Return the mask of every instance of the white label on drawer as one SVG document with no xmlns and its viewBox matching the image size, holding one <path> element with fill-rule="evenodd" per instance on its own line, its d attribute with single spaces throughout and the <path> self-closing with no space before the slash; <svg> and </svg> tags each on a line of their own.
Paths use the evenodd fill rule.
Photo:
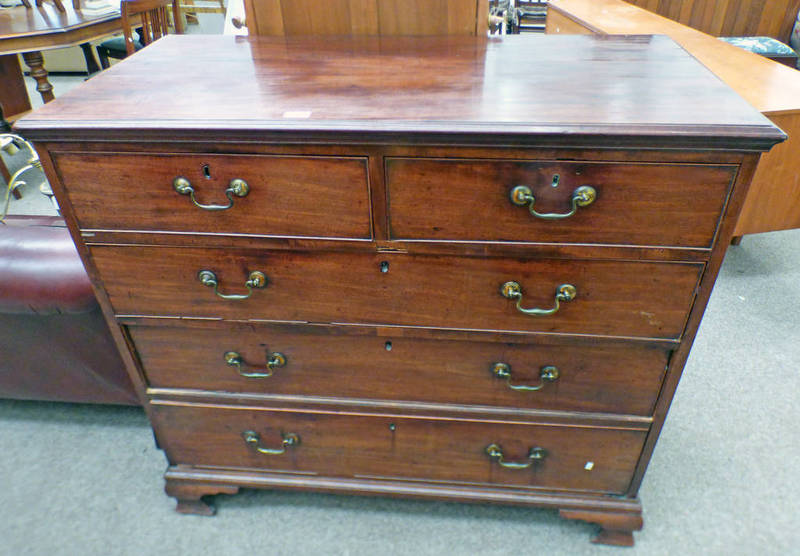
<svg viewBox="0 0 800 556">
<path fill-rule="evenodd" d="M 290 119 L 306 119 L 311 117 L 312 111 L 287 111 L 283 113 L 283 118 Z"/>
<path fill-rule="evenodd" d="M 584 468 L 585 470 L 590 471 L 592 470 L 594 466 L 594 462 L 590 461 L 589 461 L 585 464 Z"/>
</svg>

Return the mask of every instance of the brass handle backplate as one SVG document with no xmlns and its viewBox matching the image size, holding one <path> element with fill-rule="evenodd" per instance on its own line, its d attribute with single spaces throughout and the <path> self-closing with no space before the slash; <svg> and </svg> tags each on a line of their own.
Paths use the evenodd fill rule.
<svg viewBox="0 0 800 556">
<path fill-rule="evenodd" d="M 238 373 L 242 376 L 248 378 L 264 378 L 271 377 L 275 368 L 283 367 L 286 363 L 286 358 L 282 353 L 276 352 L 267 355 L 266 371 L 245 371 L 243 368 L 246 364 L 240 354 L 234 351 L 229 351 L 224 354 L 224 359 L 227 364 L 236 368 Z"/>
<path fill-rule="evenodd" d="M 534 205 L 536 200 L 531 189 L 527 186 L 523 185 L 518 185 L 511 190 L 510 195 L 510 200 L 514 205 L 521 206 L 528 205 L 529 211 L 532 215 L 538 218 L 548 220 L 557 220 L 567 218 L 574 215 L 579 207 L 586 207 L 592 204 L 597 198 L 597 194 L 596 189 L 591 186 L 586 185 L 580 186 L 574 190 L 570 198 L 571 210 L 565 213 L 540 213 L 535 210 Z"/>
<path fill-rule="evenodd" d="M 530 315 L 542 316 L 551 315 L 557 312 L 560 308 L 560 303 L 572 301 L 577 295 L 577 291 L 576 287 L 570 284 L 563 284 L 558 287 L 555 294 L 555 304 L 553 308 L 549 309 L 530 308 L 526 309 L 521 306 L 523 296 L 521 287 L 518 282 L 510 281 L 503 284 L 501 288 L 501 293 L 506 299 L 516 300 L 516 308 L 521 312 Z"/>
<path fill-rule="evenodd" d="M 503 467 L 511 469 L 525 469 L 541 461 L 546 457 L 547 453 L 543 448 L 537 447 L 530 448 L 528 455 L 528 461 L 522 462 L 513 462 L 505 461 L 502 449 L 498 444 L 493 443 L 486 447 L 485 451 L 489 458 L 495 461 Z"/>
<path fill-rule="evenodd" d="M 216 275 L 213 271 L 207 270 L 202 270 L 198 272 L 197 277 L 201 284 L 205 286 L 213 289 L 215 294 L 222 299 L 231 300 L 241 300 L 249 298 L 252 294 L 254 289 L 262 289 L 266 287 L 268 281 L 266 275 L 260 271 L 253 271 L 249 274 L 248 279 L 244 285 L 248 290 L 248 294 L 224 294 L 218 291 L 218 280 Z"/>
<path fill-rule="evenodd" d="M 281 433 L 282 440 L 280 448 L 265 448 L 261 446 L 260 435 L 254 431 L 250 430 L 242 432 L 242 436 L 246 444 L 261 454 L 272 455 L 280 455 L 286 452 L 287 447 L 296 446 L 300 444 L 300 438 L 297 434 L 291 433 Z"/>
<path fill-rule="evenodd" d="M 541 367 L 539 375 L 540 379 L 540 383 L 534 386 L 528 385 L 516 385 L 512 384 L 512 375 L 510 365 L 500 362 L 492 364 L 492 372 L 494 376 L 501 379 L 505 379 L 508 387 L 516 391 L 536 391 L 540 390 L 549 382 L 554 382 L 558 380 L 560 376 L 560 372 L 557 367 L 550 365 Z"/>
<path fill-rule="evenodd" d="M 182 176 L 178 176 L 173 181 L 173 187 L 175 191 L 181 195 L 189 195 L 193 204 L 201 209 L 211 211 L 218 211 L 230 209 L 234 203 L 234 196 L 239 197 L 246 197 L 250 189 L 248 184 L 244 180 L 237 178 L 232 179 L 229 183 L 229 187 L 225 190 L 225 194 L 229 201 L 227 205 L 207 205 L 199 203 L 196 198 L 194 189 L 190 181 L 186 178 Z"/>
</svg>

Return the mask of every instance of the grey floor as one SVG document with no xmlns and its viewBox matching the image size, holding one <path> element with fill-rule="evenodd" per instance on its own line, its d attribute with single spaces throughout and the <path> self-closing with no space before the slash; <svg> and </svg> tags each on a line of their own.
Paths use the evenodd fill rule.
<svg viewBox="0 0 800 556">
<path fill-rule="evenodd" d="M 561 520 L 553 511 L 480 505 L 463 505 L 377 498 L 258 491 L 216 497 L 217 517 L 180 516 L 173 511 L 174 502 L 163 493 L 161 476 L 167 462 L 155 448 L 146 418 L 139 409 L 0 400 L 0 555 L 222 554 L 226 555 L 493 554 L 800 554 L 800 427 L 797 422 L 800 387 L 800 230 L 745 237 L 742 246 L 730 248 L 661 438 L 642 487 L 645 525 L 633 550 L 589 545 L 593 525 Z M 38 212 L 37 192 L 27 192 L 22 202 L 12 203 L 12 212 Z"/>
</svg>

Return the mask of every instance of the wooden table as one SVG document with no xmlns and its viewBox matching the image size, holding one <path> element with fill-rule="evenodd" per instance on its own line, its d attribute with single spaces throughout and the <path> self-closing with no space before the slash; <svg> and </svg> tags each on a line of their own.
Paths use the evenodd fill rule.
<svg viewBox="0 0 800 556">
<path fill-rule="evenodd" d="M 704 33 L 619 0 L 552 0 L 547 21 L 547 33 L 588 34 L 664 34 L 670 36 L 750 103 L 788 134 L 789 139 L 763 156 L 759 164 L 735 231 L 736 238 L 746 234 L 796 228 L 800 227 L 800 72 L 778 63 L 728 44 Z"/>
<path fill-rule="evenodd" d="M 40 7 L 28 9 L 23 6 L 0 10 L 0 73 L 3 77 L 3 83 L 0 87 L 0 102 L 6 110 L 6 118 L 31 109 L 21 71 L 16 55 L 21 53 L 34 79 L 44 102 L 48 102 L 54 98 L 52 85 L 48 80 L 41 51 L 83 45 L 87 42 L 121 31 L 121 19 L 117 1 L 109 4 L 109 10 L 103 13 L 75 10 L 70 2 L 64 2 L 65 12 L 59 11 L 53 4 L 45 3 Z"/>
</svg>

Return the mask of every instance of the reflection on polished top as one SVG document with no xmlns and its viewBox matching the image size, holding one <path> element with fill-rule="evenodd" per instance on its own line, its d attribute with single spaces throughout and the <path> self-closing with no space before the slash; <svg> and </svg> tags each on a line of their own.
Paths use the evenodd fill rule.
<svg viewBox="0 0 800 556">
<path fill-rule="evenodd" d="M 19 129 L 34 138 L 56 137 L 72 129 L 91 129 L 101 137 L 136 130 L 136 137 L 162 129 L 191 131 L 220 128 L 246 133 L 303 131 L 310 132 L 483 134 L 483 139 L 516 136 L 529 143 L 566 134 L 580 138 L 615 137 L 620 145 L 645 144 L 652 136 L 692 139 L 691 146 L 766 147 L 782 139 L 782 133 L 671 40 L 662 36 L 603 37 L 589 36 L 524 36 L 496 38 L 449 37 L 337 38 L 332 39 L 205 36 L 168 36 L 20 121 Z"/>
<path fill-rule="evenodd" d="M 95 23 L 100 20 L 119 18 L 120 14 L 118 0 L 109 0 L 105 2 L 89 2 L 81 0 L 81 10 L 74 10 L 71 0 L 63 1 L 65 11 L 61 12 L 54 3 L 45 2 L 40 6 L 28 9 L 21 5 L 11 8 L 0 9 L 0 40 L 56 32 L 63 32 Z"/>
</svg>

